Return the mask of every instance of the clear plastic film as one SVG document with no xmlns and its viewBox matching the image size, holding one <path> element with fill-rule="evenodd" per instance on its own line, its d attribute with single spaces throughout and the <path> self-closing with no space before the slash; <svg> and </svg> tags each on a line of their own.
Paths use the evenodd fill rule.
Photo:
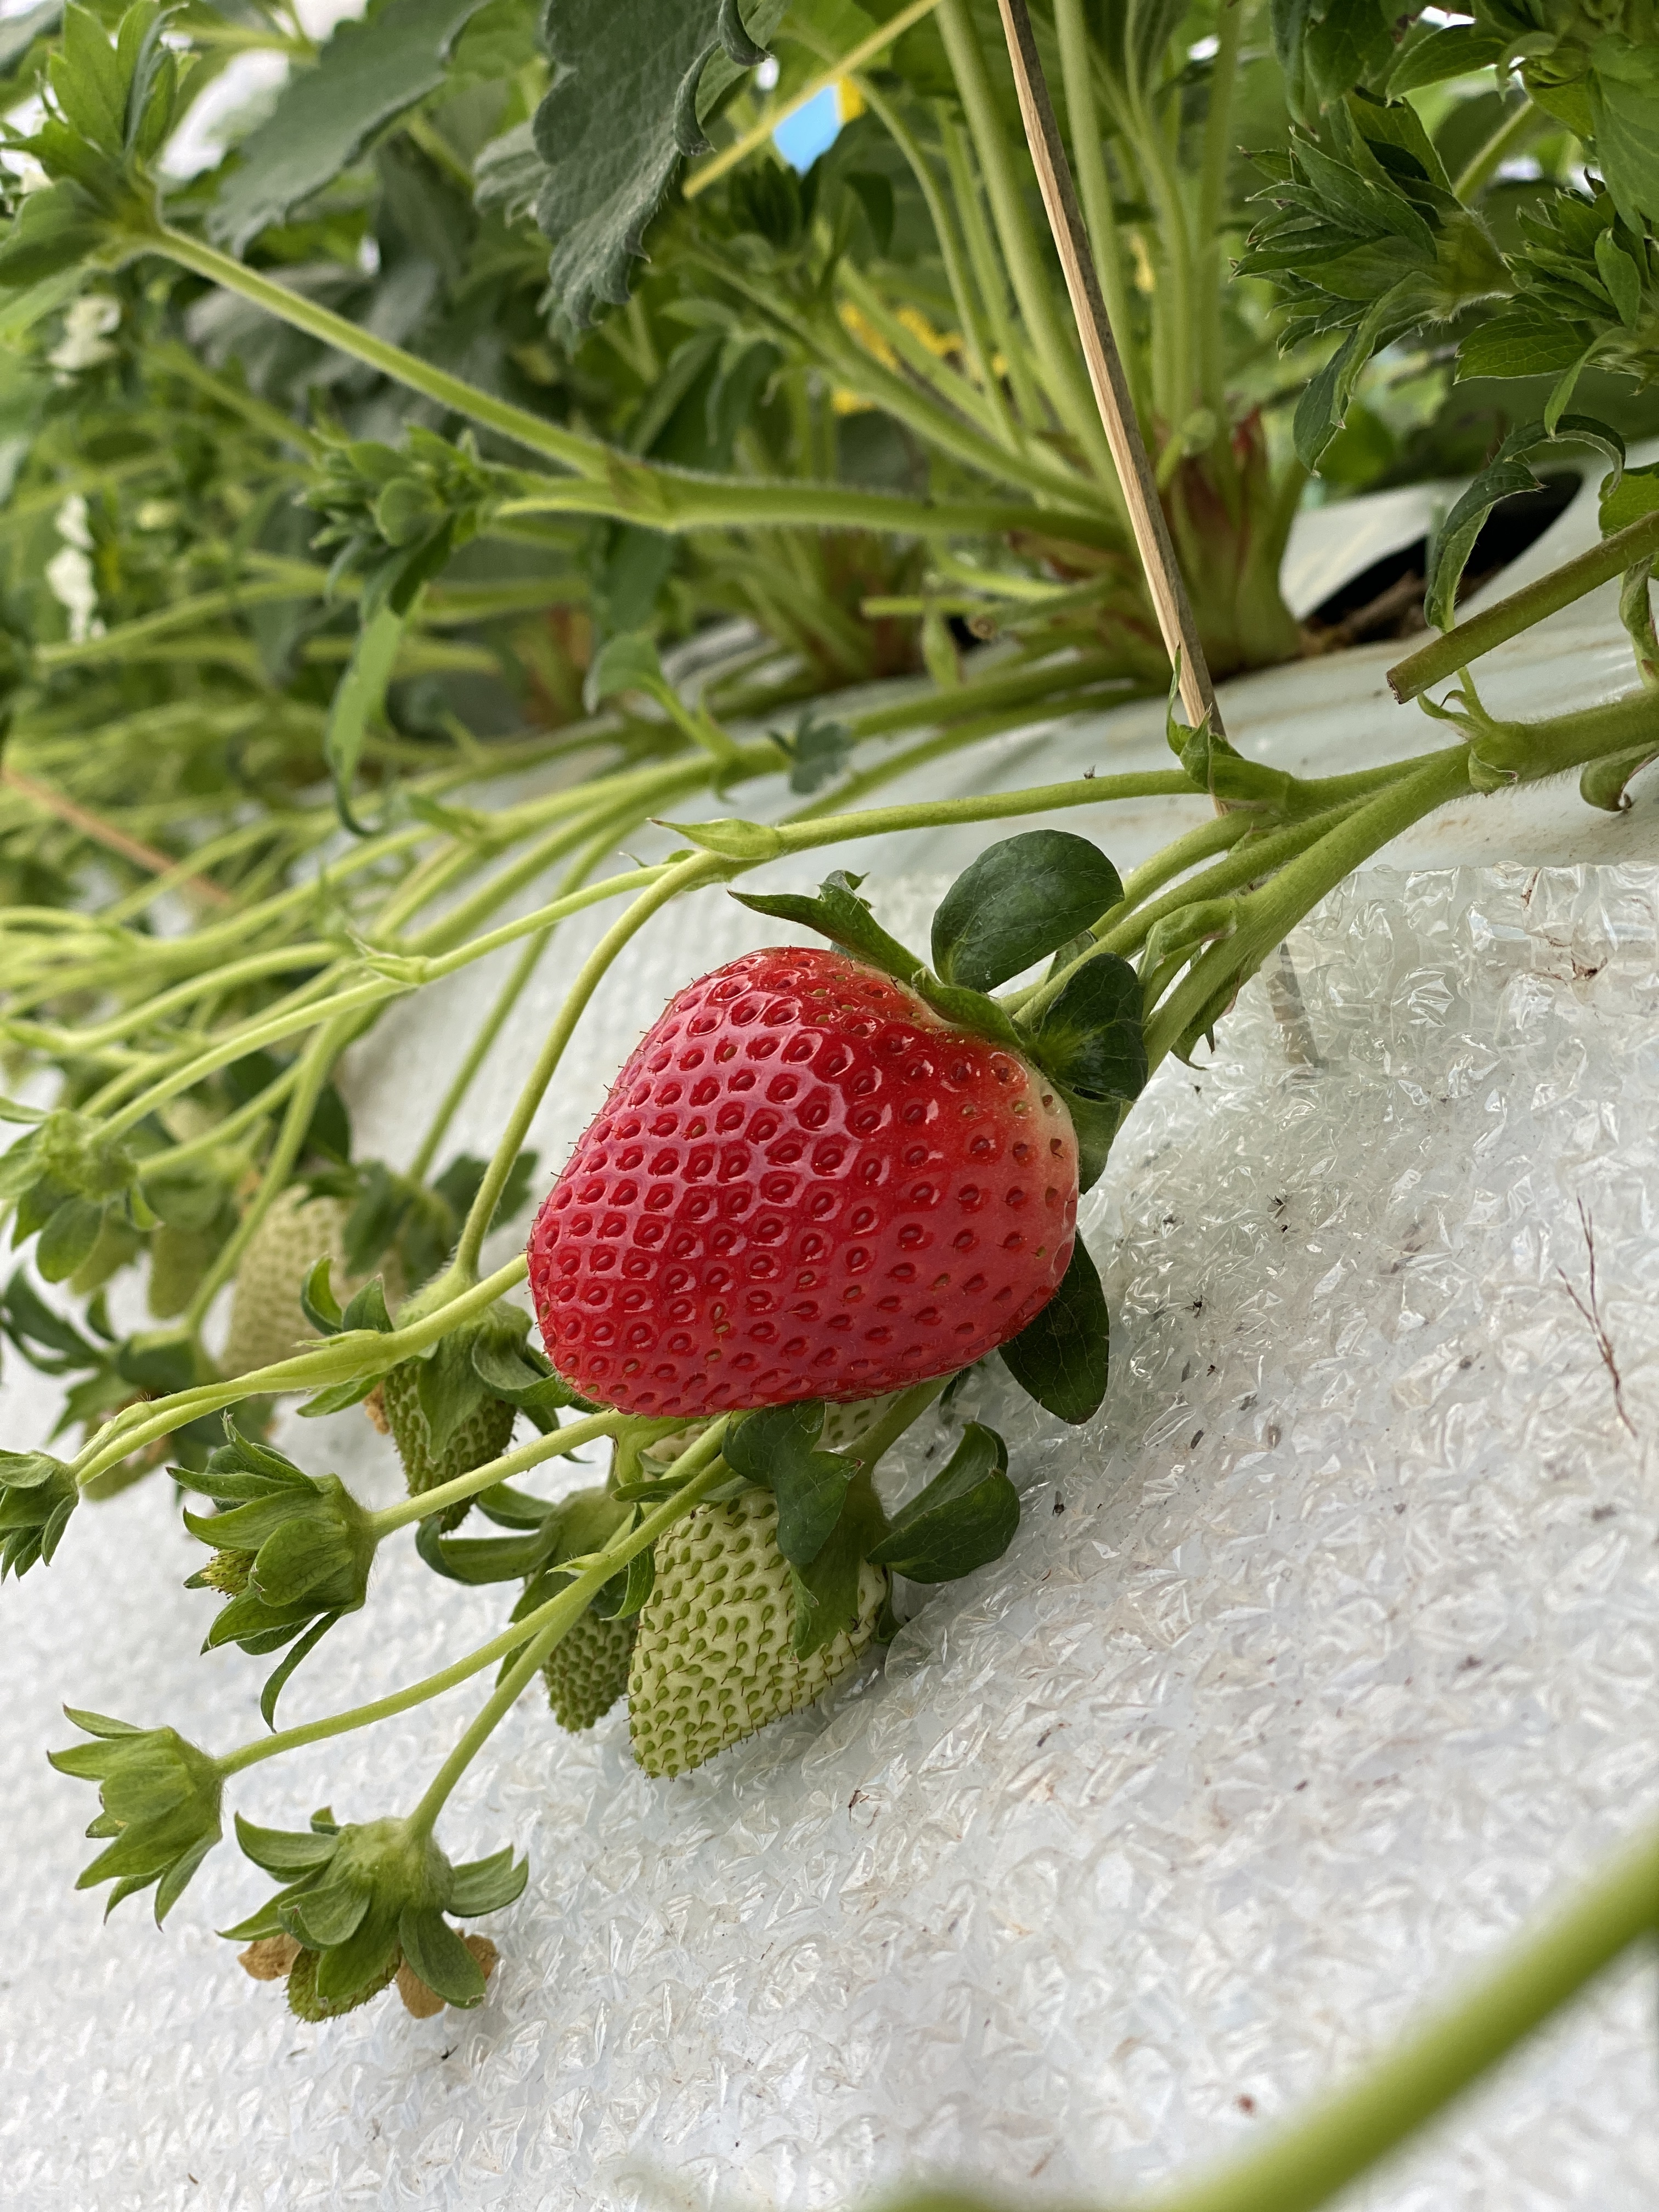
<svg viewBox="0 0 1659 2212">
<path fill-rule="evenodd" d="M 826 1700 L 676 1784 L 650 1784 L 630 1765 L 623 1712 L 574 1739 L 526 1698 L 445 1815 L 453 1856 L 516 1841 L 532 1859 L 525 1897 L 488 1924 L 503 1959 L 482 2009 L 417 2024 L 389 2001 L 328 2027 L 299 2025 L 215 1935 L 267 1887 L 228 1844 L 158 1936 L 140 1899 L 100 1928 L 100 1898 L 71 1893 L 87 1793 L 46 1768 L 69 1699 L 225 1747 L 257 1731 L 258 1662 L 195 1654 L 211 1601 L 178 1588 L 197 1562 L 161 1479 L 79 1516 L 57 1565 L 4 1593 L 9 1867 L 0 1939 L 1 2150 L 16 2212 L 280 2207 L 839 2207 L 907 2176 L 958 2177 L 1022 2203 L 1108 2203 L 1240 2144 L 1376 2051 L 1659 1805 L 1659 870 L 1365 872 L 1296 934 L 1292 970 L 1253 982 L 1195 1068 L 1166 1064 L 1132 1118 L 1086 1217 L 1112 1304 L 1115 1386 L 1088 1430 L 1060 1434 L 986 1376 L 959 1407 L 1005 1427 L 1026 1512 L 1004 1561 L 921 1602 L 893 1645 Z M 1347 2200 L 1377 2212 L 1636 2212 L 1659 2199 L 1651 1960 L 1614 1975 L 1405 2158 Z M 508 1602 L 437 1582 L 403 1544 L 388 1547 L 368 1612 L 344 1622 L 286 1695 L 289 1721 L 377 1695 L 481 1640 Z M 660 923 L 593 1011 L 533 1139 L 554 1169 L 634 1040 L 678 981 L 757 940 L 753 918 L 709 897 L 690 931 Z M 253 1771 L 234 1796 L 252 1819 L 292 1826 L 327 1798 L 347 1820 L 405 1808 L 477 1702 L 465 1691 L 371 1734 Z M 352 1079 L 363 1148 L 402 1158 L 482 999 L 476 981 L 450 1011 L 397 1012 L 357 1056 Z M 397 1480 L 389 1447 L 356 1413 L 279 1429 L 285 1446 L 381 1500 Z M 542 1031 L 563 958 L 476 1085 L 454 1144 L 482 1149 Z M 918 884 L 877 896 L 883 920 L 915 937 L 930 901 Z M 923 1427 L 891 1469 L 896 1486 L 921 1480 L 940 1434 Z M 42 1434 L 12 1374 L 8 1443 Z"/>
</svg>

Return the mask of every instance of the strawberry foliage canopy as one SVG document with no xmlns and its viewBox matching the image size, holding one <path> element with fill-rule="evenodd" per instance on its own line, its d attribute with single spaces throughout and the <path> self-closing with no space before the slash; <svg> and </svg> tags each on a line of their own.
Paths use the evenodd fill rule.
<svg viewBox="0 0 1659 2212">
<path fill-rule="evenodd" d="M 57 1577 L 96 1502 L 171 1468 L 205 1556 L 187 1585 L 205 1666 L 262 1665 L 264 1735 L 210 1750 L 165 1724 L 68 1710 L 84 1741 L 53 1761 L 100 1794 L 85 1882 L 176 1909 L 246 1769 L 477 1683 L 472 1717 L 413 1808 L 325 1808 L 302 1832 L 231 1826 L 275 1892 L 231 1933 L 301 2018 L 332 2021 L 396 1988 L 416 2016 L 483 2002 L 495 1946 L 455 1924 L 510 1907 L 532 1875 L 511 1847 L 456 1865 L 438 1840 L 448 1800 L 508 1710 L 539 1684 L 558 1728 L 621 1726 L 647 1775 L 684 1774 L 869 1666 L 912 1607 L 1029 1541 L 994 1394 L 1021 1390 L 1049 1422 L 1111 1422 L 1109 1304 L 1079 1212 L 1156 1069 L 1204 1053 L 1240 991 L 1349 872 L 1443 803 L 1575 773 L 1583 804 L 1618 812 L 1659 749 L 1659 473 L 1629 448 L 1659 431 L 1659 20 L 1650 0 L 1481 0 L 1453 13 L 1345 0 L 378 0 L 318 43 L 286 5 L 42 3 L 0 24 L 6 155 L 0 201 L 0 937 L 7 1077 L 0 1189 L 16 1253 L 0 1324 L 16 1354 L 64 1386 L 56 1433 L 0 1439 L 0 1570 Z M 1206 665 L 1218 678 L 1395 635 L 1395 693 L 1435 727 L 1336 776 L 1302 779 L 1233 748 L 1218 714 L 1176 714 L 1179 688 L 1049 234 L 1006 34 L 1028 15 L 1148 476 Z M 532 1128 L 577 1029 L 641 937 L 726 894 L 790 938 L 700 979 L 663 1010 L 534 1214 Z M 293 1673 L 325 1679 L 338 1620 L 372 1606 L 383 1544 L 474 1593 L 481 1640 L 376 1704 L 278 1728 Z M 1419 585 L 1353 615 L 1293 618 L 1279 584 L 1289 528 L 1304 501 L 1454 478 Z M 489 960 L 492 981 L 412 1155 L 366 1158 L 347 1103 L 382 1011 Z M 1614 582 L 1631 659 L 1615 695 L 1533 720 L 1489 713 L 1476 664 L 1546 617 Z M 972 793 L 976 747 L 1168 690 L 1168 766 Z M 487 1158 L 456 1149 L 453 1125 L 550 951 L 591 908 L 599 922 Z M 847 855 L 860 839 L 979 824 L 983 841 L 913 950 Z M 1459 606 L 1568 469 L 1600 482 L 1601 542 L 1493 606 Z M 1451 2093 L 1421 2070 L 1306 2136 L 1308 2171 L 1335 2187 Z M 404 1473 L 404 1495 L 373 1510 L 306 1443 L 307 1419 L 356 1407 Z M 1552 2004 L 1651 1924 L 1651 1893 L 1623 1867 L 1589 1901 Z M 1112 862 L 1115 804 L 1197 801 L 1167 849 L 1124 874 Z M 1540 2014 L 1477 1991 L 1459 2063 L 1484 2065 Z M 774 130 L 830 87 L 841 127 L 810 164 L 784 160 Z M 823 853 L 812 896 L 764 872 Z M 609 1466 L 585 1489 L 559 1463 L 592 1447 Z"/>
</svg>

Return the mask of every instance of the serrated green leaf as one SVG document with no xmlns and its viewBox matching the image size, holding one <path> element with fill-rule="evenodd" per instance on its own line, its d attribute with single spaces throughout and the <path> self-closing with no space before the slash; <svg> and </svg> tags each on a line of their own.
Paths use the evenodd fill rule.
<svg viewBox="0 0 1659 2212">
<path fill-rule="evenodd" d="M 569 321 L 580 329 L 593 320 L 601 305 L 628 299 L 632 262 L 642 252 L 643 233 L 686 155 L 703 148 L 697 99 L 706 70 L 722 49 L 738 68 L 751 66 L 765 57 L 750 38 L 736 0 L 630 0 L 626 36 L 620 37 L 612 0 L 551 0 L 544 27 L 556 77 L 534 119 L 533 137 L 544 171 L 536 207 L 537 221 L 554 246 L 548 268 L 551 289 Z M 764 0 L 750 12 L 754 30 L 763 39 L 783 12 L 781 0 Z"/>
<path fill-rule="evenodd" d="M 1103 1401 L 1109 1382 L 1109 1318 L 1103 1287 L 1081 1235 L 1077 1236 L 1068 1270 L 1053 1299 L 1019 1334 L 1000 1348 L 1002 1358 L 1017 1382 L 1041 1406 L 1070 1425 L 1079 1425 L 1091 1419 Z"/>
<path fill-rule="evenodd" d="M 459 33 L 484 0 L 392 0 L 368 21 L 342 23 L 330 36 L 313 68 L 293 76 L 271 114 L 245 142 L 209 216 L 210 233 L 235 253 L 351 166 L 379 132 L 444 82 L 446 59 Z"/>
<path fill-rule="evenodd" d="M 1439 27 L 1408 40 L 1387 82 L 1389 98 L 1399 100 L 1411 92 L 1491 66 L 1503 53 L 1506 42 L 1503 34 L 1471 23 Z"/>
<path fill-rule="evenodd" d="M 1536 307 L 1522 304 L 1493 314 L 1478 325 L 1461 341 L 1454 374 L 1459 381 L 1486 376 L 1501 379 L 1559 374 L 1573 367 L 1583 354 L 1592 333 L 1586 325 L 1558 319 Z"/>
<path fill-rule="evenodd" d="M 978 991 L 990 991 L 1042 958 L 1099 919 L 1123 896 L 1119 873 L 1106 855 L 1088 840 L 1068 831 L 1039 829 L 1001 841 L 984 851 L 951 885 L 933 915 L 931 945 L 934 969 L 944 981 Z"/>
</svg>

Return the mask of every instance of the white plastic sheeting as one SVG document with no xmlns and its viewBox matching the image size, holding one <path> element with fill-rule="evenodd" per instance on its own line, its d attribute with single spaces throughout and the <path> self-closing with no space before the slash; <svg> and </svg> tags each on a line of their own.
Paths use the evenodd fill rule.
<svg viewBox="0 0 1659 2212">
<path fill-rule="evenodd" d="M 525 1897 L 488 1924 L 504 1960 L 481 2011 L 416 2025 L 390 1999 L 333 2026 L 298 2026 L 212 1933 L 263 1895 L 266 1882 L 227 1844 L 158 1936 L 137 1900 L 99 1927 L 100 1899 L 70 1892 L 93 1792 L 46 1769 L 60 1697 L 225 1746 L 257 1731 L 257 1662 L 194 1654 L 212 1599 L 178 1589 L 197 1555 L 160 1481 L 79 1516 L 56 1567 L 4 1592 L 7 1878 L 0 1931 L 0 2166 L 15 2212 L 385 2207 L 841 2206 L 903 2174 L 959 2175 L 1027 2203 L 1099 2203 L 1239 2144 L 1376 2049 L 1659 1805 L 1659 871 L 1631 866 L 1363 875 L 1293 940 L 1318 1062 L 1290 1060 L 1261 983 L 1224 1025 L 1214 1064 L 1159 1072 L 1087 1213 L 1113 1308 L 1115 1388 L 1093 1425 L 1062 1435 L 987 1385 L 975 1410 L 1005 1423 L 1027 1504 L 1008 1558 L 929 1600 L 890 1650 L 829 1700 L 672 1785 L 632 1769 L 620 1711 L 586 1739 L 562 1738 L 528 1701 L 503 1728 L 445 1818 L 455 1856 L 519 1843 L 534 1869 Z M 1659 2200 L 1652 1964 L 1619 1974 L 1356 2203 L 1391 2212 L 1639 2212 Z M 428 1576 L 406 1545 L 389 1547 L 369 1612 L 344 1623 L 287 1693 L 289 1721 L 377 1694 L 479 1640 L 507 1608 Z M 637 1033 L 680 981 L 756 940 L 754 921 L 713 893 L 649 936 L 584 1028 L 535 1138 L 555 1167 Z M 375 1732 L 252 1772 L 235 1802 L 257 1820 L 297 1823 L 327 1794 L 343 1819 L 406 1808 L 477 1701 L 465 1692 Z M 353 1079 L 362 1149 L 404 1158 L 482 1000 L 465 976 L 432 1005 L 393 1013 L 359 1054 Z M 564 947 L 475 1091 L 454 1141 L 485 1150 L 549 1015 Z M 355 1414 L 282 1427 L 287 1445 L 383 1498 L 396 1483 L 388 1447 Z M 1582 1202 L 1593 1225 L 1599 1295 L 1633 1437 L 1569 1285 L 1589 1291 Z M 890 927 L 921 934 L 923 885 L 880 898 Z M 33 1389 L 13 1382 L 5 1442 L 34 1440 Z"/>
</svg>

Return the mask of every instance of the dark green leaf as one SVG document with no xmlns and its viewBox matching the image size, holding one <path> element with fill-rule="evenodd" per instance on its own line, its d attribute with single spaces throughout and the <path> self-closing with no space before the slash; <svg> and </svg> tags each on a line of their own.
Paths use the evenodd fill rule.
<svg viewBox="0 0 1659 2212">
<path fill-rule="evenodd" d="M 1659 462 L 1638 467 L 1626 467 L 1620 475 L 1610 476 L 1604 483 L 1601 494 L 1599 511 L 1600 527 L 1604 536 L 1612 535 L 1659 509 Z"/>
<path fill-rule="evenodd" d="M 1437 27 L 1408 41 L 1387 82 L 1389 98 L 1401 100 L 1407 93 L 1491 66 L 1503 52 L 1506 41 L 1503 35 L 1471 23 Z"/>
<path fill-rule="evenodd" d="M 981 992 L 995 988 L 1085 930 L 1122 898 L 1121 882 L 1111 861 L 1085 838 L 1062 830 L 1042 830 L 1018 835 L 988 848 L 952 884 L 936 910 L 931 934 L 933 968 L 944 981 Z"/>
<path fill-rule="evenodd" d="M 778 1504 L 777 1541 L 783 1556 L 797 1567 L 805 1567 L 818 1555 L 839 1520 L 856 1467 L 853 1460 L 816 1449 L 824 1412 L 819 1401 L 806 1401 L 754 1413 L 729 1432 L 723 1453 L 729 1465 L 746 1480 L 770 1489 Z"/>
<path fill-rule="evenodd" d="M 352 165 L 380 131 L 443 82 L 445 61 L 456 37 L 484 0 L 390 0 L 365 23 L 342 23 L 325 43 L 313 68 L 295 74 L 285 87 L 270 117 L 246 140 L 209 219 L 212 235 L 236 252 Z"/>
<path fill-rule="evenodd" d="M 274 1729 L 276 1707 L 282 1692 L 294 1673 L 342 1615 L 336 1611 L 322 1614 L 295 1644 L 263 1686 L 259 1701 L 260 1714 L 268 1728 Z"/>
<path fill-rule="evenodd" d="M 795 1612 L 792 1634 L 793 1648 L 800 1657 L 809 1656 L 857 1620 L 860 1565 L 885 1532 L 884 1522 L 866 1475 L 850 1487 L 842 1515 L 828 1540 L 805 1567 L 790 1565 Z"/>
<path fill-rule="evenodd" d="M 655 1548 L 654 1544 L 635 1554 L 624 1570 L 601 1588 L 591 1603 L 594 1616 L 605 1620 L 624 1620 L 636 1617 L 652 1595 L 655 1583 Z"/>
<path fill-rule="evenodd" d="M 354 1294 L 339 1318 L 341 1333 L 366 1329 L 385 1334 L 393 1333 L 393 1323 L 388 1310 L 382 1279 L 377 1275 Z"/>
<path fill-rule="evenodd" d="M 1018 1384 L 1048 1412 L 1074 1425 L 1090 1419 L 1104 1400 L 1109 1379 L 1109 1317 L 1100 1279 L 1081 1236 L 1077 1237 L 1068 1269 L 1054 1298 L 1019 1334 L 1001 1347 L 1001 1356 Z"/>
<path fill-rule="evenodd" d="M 376 1388 L 382 1378 L 379 1374 L 375 1374 L 329 1387 L 295 1409 L 301 1417 L 319 1418 L 344 1410 L 362 1401 Z"/>
<path fill-rule="evenodd" d="M 1040 1066 L 1066 1090 L 1097 1100 L 1135 1098 L 1146 1084 L 1148 1071 L 1142 1024 L 1142 986 L 1135 969 L 1116 956 L 1097 953 L 1077 968 L 1039 1013 L 1030 1031 L 1030 1048 Z"/>
<path fill-rule="evenodd" d="M 1455 502 L 1431 546 L 1424 613 L 1435 627 L 1447 629 L 1453 621 L 1456 592 L 1471 551 L 1488 514 L 1501 499 L 1543 489 L 1527 457 L 1552 442 L 1589 443 L 1605 453 L 1614 465 L 1613 492 L 1623 471 L 1624 441 L 1617 431 L 1589 417 L 1563 415 L 1553 434 L 1539 421 L 1510 431 L 1494 458 Z"/>
<path fill-rule="evenodd" d="M 1455 373 L 1459 381 L 1476 377 L 1513 378 L 1559 374 L 1571 368 L 1581 357 L 1592 334 L 1587 324 L 1557 318 L 1536 307 L 1522 304 L 1492 315 L 1475 326 L 1460 343 Z"/>
<path fill-rule="evenodd" d="M 934 1583 L 956 1579 L 1002 1556 L 1012 1541 L 1019 1520 L 1019 1498 L 1006 1474 L 1007 1453 L 1001 1437 L 986 1426 L 970 1422 L 946 1467 L 894 1518 L 888 1534 L 868 1555 L 872 1564 L 885 1565 L 918 1583 Z"/>
<path fill-rule="evenodd" d="M 307 1948 L 320 1949 L 342 1945 L 362 1924 L 371 1904 L 369 1890 L 338 1878 L 326 1881 L 295 1899 L 284 1915 L 293 1931 Z"/>
</svg>

